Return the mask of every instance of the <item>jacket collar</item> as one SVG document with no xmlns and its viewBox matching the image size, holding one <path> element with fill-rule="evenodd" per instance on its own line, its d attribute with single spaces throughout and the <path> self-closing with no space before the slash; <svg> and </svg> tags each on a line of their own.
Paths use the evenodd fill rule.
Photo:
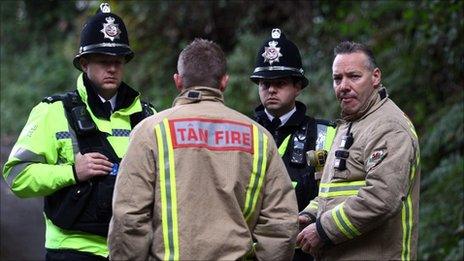
<svg viewBox="0 0 464 261">
<path fill-rule="evenodd" d="M 224 99 L 223 94 L 219 89 L 210 87 L 200 86 L 194 86 L 196 87 L 191 87 L 183 90 L 176 98 L 173 103 L 173 107 L 175 106 L 194 103 L 197 103 L 201 101 L 211 101 L 224 103 Z"/>
<path fill-rule="evenodd" d="M 360 120 L 366 117 L 370 114 L 377 110 L 387 99 L 388 98 L 388 94 L 386 88 L 382 85 L 379 89 L 378 91 L 374 91 L 371 95 L 367 102 L 366 102 L 356 114 L 350 115 L 343 115 L 342 113 L 342 120 L 344 121 L 351 122 L 355 121 Z"/>
<path fill-rule="evenodd" d="M 295 104 L 296 110 L 290 117 L 286 123 L 279 128 L 281 128 L 285 126 L 291 127 L 300 125 L 305 117 L 306 111 L 306 106 L 302 103 L 298 101 L 295 101 Z M 268 123 L 264 125 L 266 125 L 270 123 L 270 121 L 266 114 L 264 110 L 264 106 L 262 104 L 255 108 L 255 116 L 258 122 L 261 123 Z"/>
<path fill-rule="evenodd" d="M 90 109 L 93 114 L 97 117 L 102 118 L 109 120 L 111 113 L 111 108 L 105 105 L 98 96 L 94 84 L 90 81 L 85 73 L 81 73 L 77 80 L 77 90 L 83 101 Z M 139 102 L 139 93 L 130 87 L 126 83 L 122 82 L 118 89 L 118 94 L 116 100 L 116 104 L 113 112 L 119 111 L 121 114 L 125 114 L 129 115 L 136 112 L 141 111 L 141 106 Z"/>
</svg>

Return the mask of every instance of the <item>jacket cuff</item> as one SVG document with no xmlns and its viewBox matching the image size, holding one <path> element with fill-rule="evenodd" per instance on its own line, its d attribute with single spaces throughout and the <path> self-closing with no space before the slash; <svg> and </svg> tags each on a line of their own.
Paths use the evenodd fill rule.
<svg viewBox="0 0 464 261">
<path fill-rule="evenodd" d="M 73 176 L 76 184 L 80 182 L 79 181 L 76 171 L 75 166 L 73 163 L 72 166 Z"/>
<path fill-rule="evenodd" d="M 318 234 L 323 242 L 324 242 L 324 245 L 331 246 L 329 245 L 333 245 L 333 243 L 329 238 L 323 228 L 321 223 L 320 219 L 317 219 L 316 222 L 316 227 Z"/>
<path fill-rule="evenodd" d="M 304 211 L 303 211 L 299 213 L 299 216 L 303 215 L 308 217 L 310 219 L 310 223 L 314 223 L 316 219 L 316 217 L 312 214 L 308 212 Z"/>
</svg>

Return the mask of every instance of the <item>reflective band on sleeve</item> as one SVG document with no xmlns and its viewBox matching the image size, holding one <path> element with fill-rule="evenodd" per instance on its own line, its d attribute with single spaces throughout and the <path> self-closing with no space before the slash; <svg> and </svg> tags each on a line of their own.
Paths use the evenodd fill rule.
<svg viewBox="0 0 464 261">
<path fill-rule="evenodd" d="M 246 220 L 248 220 L 253 212 L 255 208 L 257 200 L 260 194 L 261 189 L 267 167 L 267 136 L 265 136 L 263 132 L 259 131 L 257 127 L 253 124 L 253 147 L 254 151 L 253 154 L 253 167 L 252 172 L 250 176 L 250 182 L 247 189 L 244 208 L 243 213 Z"/>
<path fill-rule="evenodd" d="M 410 178 L 410 186 L 406 200 L 402 204 L 402 229 L 403 233 L 402 242 L 402 252 L 401 256 L 402 260 L 410 260 L 411 256 L 411 240 L 413 224 L 413 210 L 411 192 L 418 165 L 420 161 L 420 157 L 416 151 L 415 159 L 415 163 L 414 161 L 411 165 L 410 174 L 409 180 Z"/>
<path fill-rule="evenodd" d="M 345 213 L 343 208 L 344 204 L 345 203 L 342 203 L 338 205 L 332 210 L 332 216 L 336 224 L 339 229 L 347 238 L 352 239 L 352 238 L 361 234 L 354 226 L 349 220 Z"/>
<path fill-rule="evenodd" d="M 284 155 L 290 139 L 291 135 L 288 135 L 281 144 L 278 149 L 278 154 L 279 152 L 280 157 L 284 157 L 282 156 Z"/>
<path fill-rule="evenodd" d="M 46 163 L 46 158 L 42 155 L 37 154 L 27 149 L 23 148 L 19 148 L 14 154 L 13 157 L 18 159 L 20 161 L 12 167 L 7 176 L 6 181 L 9 187 L 11 188 L 14 180 L 17 176 L 21 173 L 30 165 L 34 163 Z"/>
<path fill-rule="evenodd" d="M 160 124 L 155 127 L 155 132 L 158 145 L 158 159 L 159 167 L 160 189 L 162 208 L 162 222 L 163 238 L 165 250 L 164 260 L 179 260 L 179 244 L 178 233 L 177 210 L 176 182 L 174 156 L 168 119 L 164 119 Z"/>
<path fill-rule="evenodd" d="M 354 182 L 350 182 L 328 183 L 320 183 L 319 193 L 318 196 L 325 198 L 331 197 L 346 196 L 350 196 L 357 195 L 358 191 L 360 188 L 365 186 L 367 182 L 363 181 L 352 181 Z"/>
<path fill-rule="evenodd" d="M 44 156 L 39 154 L 37 154 L 29 150 L 23 148 L 19 148 L 14 154 L 13 156 L 21 161 L 27 162 L 42 163 L 46 163 L 46 160 Z"/>
<path fill-rule="evenodd" d="M 404 260 L 410 260 L 411 256 L 411 243 L 412 229 L 413 223 L 412 216 L 413 216 L 411 195 L 408 195 L 407 199 L 401 204 L 403 205 L 402 210 L 402 229 L 403 233 L 402 242 L 402 250 L 401 259 Z"/>
<path fill-rule="evenodd" d="M 309 203 L 308 207 L 311 209 L 318 209 L 318 202 L 313 200 Z"/>
<path fill-rule="evenodd" d="M 21 163 L 16 165 L 12 167 L 8 174 L 8 176 L 6 179 L 6 181 L 11 190 L 13 183 L 13 182 L 18 175 L 23 171 L 30 165 L 33 164 L 30 162 L 24 162 L 26 163 Z"/>
</svg>

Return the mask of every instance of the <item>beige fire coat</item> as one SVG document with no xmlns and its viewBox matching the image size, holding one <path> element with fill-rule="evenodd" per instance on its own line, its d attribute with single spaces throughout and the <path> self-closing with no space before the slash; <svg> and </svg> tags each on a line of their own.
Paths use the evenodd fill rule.
<svg viewBox="0 0 464 261">
<path fill-rule="evenodd" d="M 259 260 L 291 260 L 298 230 L 296 198 L 290 180 L 271 135 L 261 126 L 247 117 L 225 106 L 221 91 L 206 87 L 194 87 L 183 91 L 174 102 L 174 106 L 140 123 L 133 132 L 127 153 L 121 164 L 116 183 L 113 202 L 113 216 L 110 226 L 109 239 L 110 259 L 118 260 L 235 260 L 244 257 L 252 248 Z"/>
<path fill-rule="evenodd" d="M 325 246 L 322 251 L 321 260 L 407 260 L 416 258 L 418 233 L 419 185 L 420 180 L 419 161 L 419 147 L 417 135 L 412 124 L 402 111 L 387 96 L 386 91 L 383 87 L 378 93 L 374 92 L 365 108 L 357 118 L 341 122 L 338 126 L 336 136 L 326 162 L 322 177 L 318 196 L 304 211 L 317 220 L 316 225 L 318 233 L 325 242 Z M 348 134 L 350 124 L 354 142 L 348 150 L 349 154 L 346 164 L 347 170 L 339 170 L 335 167 L 342 153 L 336 151 L 344 150 L 343 137 Z M 338 160 L 335 153 L 339 154 Z"/>
</svg>

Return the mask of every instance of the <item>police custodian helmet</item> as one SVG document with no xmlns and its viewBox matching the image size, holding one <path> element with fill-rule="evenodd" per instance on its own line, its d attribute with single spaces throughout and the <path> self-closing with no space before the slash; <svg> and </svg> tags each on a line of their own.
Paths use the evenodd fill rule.
<svg viewBox="0 0 464 261">
<path fill-rule="evenodd" d="M 258 84 L 260 79 L 274 79 L 288 76 L 298 78 L 302 81 L 302 89 L 308 85 L 308 80 L 304 75 L 304 71 L 302 68 L 302 62 L 299 50 L 295 44 L 286 38 L 279 28 L 274 28 L 271 33 L 271 38 L 265 41 L 257 55 L 255 68 L 250 78 L 254 82 Z"/>
<path fill-rule="evenodd" d="M 133 58 L 134 54 L 129 45 L 129 41 L 127 31 L 124 23 L 120 17 L 112 13 L 111 12 L 109 4 L 103 2 L 95 15 L 91 17 L 83 27 L 81 34 L 79 50 L 73 61 L 74 66 L 81 71 L 81 67 L 79 63 L 79 58 L 86 54 L 97 53 L 118 56 L 124 56 L 127 63 Z"/>
</svg>

